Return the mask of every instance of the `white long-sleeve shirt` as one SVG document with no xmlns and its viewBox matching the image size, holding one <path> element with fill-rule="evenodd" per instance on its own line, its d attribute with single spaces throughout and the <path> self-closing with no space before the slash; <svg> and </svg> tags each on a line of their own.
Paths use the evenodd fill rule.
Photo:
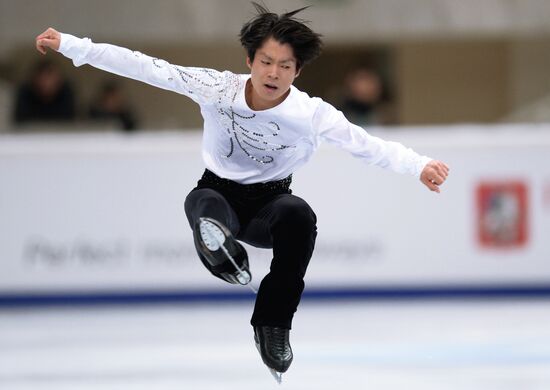
<svg viewBox="0 0 550 390">
<path fill-rule="evenodd" d="M 72 60 L 75 66 L 89 64 L 100 69 L 182 94 L 199 104 L 204 121 L 202 156 L 207 168 L 219 176 L 244 184 L 272 181 L 287 177 L 308 161 L 322 141 L 337 145 L 367 163 L 398 172 L 419 176 L 429 159 L 396 142 L 389 142 L 369 134 L 364 129 L 349 122 L 341 112 L 320 98 L 312 97 L 292 86 L 286 99 L 278 105 L 267 110 L 253 111 L 245 101 L 245 87 L 250 75 L 192 67 L 183 67 L 124 48 L 108 44 L 96 44 L 87 38 L 81 39 L 68 34 L 62 34 L 59 52 Z"/>
</svg>

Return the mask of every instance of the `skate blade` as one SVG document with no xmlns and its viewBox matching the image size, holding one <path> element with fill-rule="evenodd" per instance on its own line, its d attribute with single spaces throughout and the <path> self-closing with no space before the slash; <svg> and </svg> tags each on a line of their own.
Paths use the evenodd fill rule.
<svg viewBox="0 0 550 390">
<path fill-rule="evenodd" d="M 271 368 L 267 367 L 271 374 L 280 386 L 281 383 L 282 385 L 282 373 L 278 372 Z"/>
<path fill-rule="evenodd" d="M 245 271 L 238 271 L 236 278 L 239 284 L 244 285 L 245 285 L 249 284 L 251 280 L 251 274 Z"/>
<path fill-rule="evenodd" d="M 282 373 L 279 372 L 271 368 L 266 365 L 266 367 L 271 374 L 277 382 L 278 384 L 282 384 Z M 259 344 L 255 343 L 255 345 L 261 357 L 261 352 Z"/>
</svg>

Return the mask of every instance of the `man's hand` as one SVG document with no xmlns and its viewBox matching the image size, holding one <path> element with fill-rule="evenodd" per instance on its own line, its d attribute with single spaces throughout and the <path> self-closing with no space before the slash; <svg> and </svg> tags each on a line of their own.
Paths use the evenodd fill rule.
<svg viewBox="0 0 550 390">
<path fill-rule="evenodd" d="M 38 51 L 44 55 L 46 54 L 46 48 L 49 48 L 58 51 L 60 46 L 61 34 L 53 28 L 48 28 L 46 31 L 36 37 L 36 47 Z"/>
<path fill-rule="evenodd" d="M 445 181 L 448 175 L 449 171 L 448 165 L 440 161 L 432 160 L 426 165 L 421 173 L 420 177 L 420 181 L 425 185 L 432 191 L 440 193 L 440 187 Z"/>
</svg>

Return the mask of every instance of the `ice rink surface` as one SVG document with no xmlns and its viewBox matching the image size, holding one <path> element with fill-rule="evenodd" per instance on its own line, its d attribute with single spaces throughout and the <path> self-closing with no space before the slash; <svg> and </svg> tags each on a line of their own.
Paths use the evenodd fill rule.
<svg viewBox="0 0 550 390">
<path fill-rule="evenodd" d="M 71 390 L 103 389 L 192 390 L 250 390 L 269 389 L 354 390 L 358 389 L 381 390 L 407 389 L 438 390 L 550 390 L 550 300 L 497 301 L 413 301 L 303 302 L 295 318 L 291 338 L 295 361 L 283 378 L 283 384 L 278 386 L 262 363 L 253 343 L 252 328 L 248 323 L 253 302 L 167 305 L 32 309 L 0 310 L 0 390 L 26 389 Z"/>
</svg>

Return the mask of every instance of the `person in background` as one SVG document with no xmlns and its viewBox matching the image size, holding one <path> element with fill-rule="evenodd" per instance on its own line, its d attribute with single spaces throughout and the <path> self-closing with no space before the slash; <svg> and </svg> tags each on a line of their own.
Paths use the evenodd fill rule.
<svg viewBox="0 0 550 390">
<path fill-rule="evenodd" d="M 10 127 L 10 123 L 12 118 L 13 106 L 13 93 L 11 84 L 6 82 L 0 78 L 0 134 L 7 131 Z"/>
<path fill-rule="evenodd" d="M 113 81 L 107 81 L 102 86 L 95 100 L 90 107 L 89 112 L 89 118 L 93 120 L 114 120 L 120 127 L 122 129 L 129 132 L 137 129 L 137 119 L 127 100 L 119 84 Z"/>
<path fill-rule="evenodd" d="M 372 69 L 365 67 L 358 67 L 349 73 L 345 80 L 345 88 L 344 97 L 341 110 L 349 121 L 361 126 L 371 125 L 381 123 L 377 110 L 381 100 L 383 91 L 383 85 L 379 74 Z"/>
<path fill-rule="evenodd" d="M 13 118 L 14 123 L 19 125 L 31 122 L 49 122 L 72 121 L 76 118 L 75 99 L 73 89 L 69 83 L 63 76 L 59 68 L 51 61 L 45 60 L 38 63 L 33 67 L 29 80 L 20 86 L 16 92 L 15 104 Z"/>
</svg>

